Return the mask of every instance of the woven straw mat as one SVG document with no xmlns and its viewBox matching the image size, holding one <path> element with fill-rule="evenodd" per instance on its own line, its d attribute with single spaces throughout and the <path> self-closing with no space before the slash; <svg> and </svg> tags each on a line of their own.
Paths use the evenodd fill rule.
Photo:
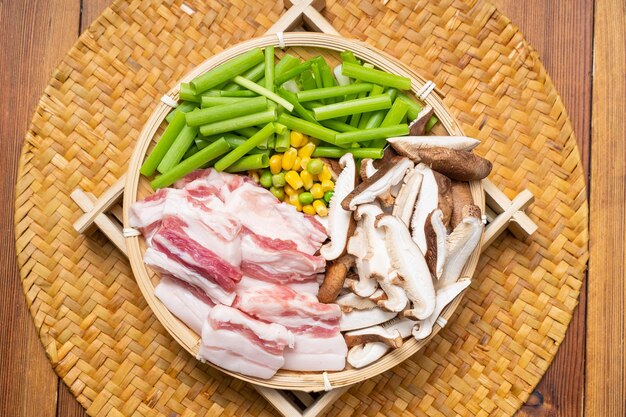
<svg viewBox="0 0 626 417">
<path fill-rule="evenodd" d="M 90 415 L 273 415 L 275 410 L 248 385 L 197 362 L 176 343 L 154 317 L 140 293 L 124 256 L 99 233 L 80 237 L 71 226 L 81 213 L 68 194 L 78 186 L 98 196 L 124 173 L 139 132 L 160 98 L 181 76 L 213 54 L 243 40 L 263 34 L 284 11 L 281 2 L 184 0 L 196 13 L 191 16 L 180 10 L 181 0 L 117 1 L 83 34 L 54 73 L 38 105 L 25 141 L 16 191 L 16 243 L 24 289 L 40 337 L 54 368 Z M 364 40 L 404 61 L 426 78 L 434 80 L 467 134 L 483 141 L 477 151 L 495 163 L 491 178 L 510 198 L 526 187 L 537 197 L 528 215 L 540 225 L 537 234 L 524 243 L 506 233 L 484 252 L 469 292 L 449 324 L 424 350 L 391 371 L 352 387 L 330 410 L 327 415 L 352 415 L 511 416 L 522 405 L 549 365 L 564 335 L 577 302 L 587 258 L 587 204 L 584 180 L 575 138 L 562 102 L 537 55 L 513 24 L 485 1 L 413 1 L 330 1 L 323 13 L 344 36 Z"/>
</svg>

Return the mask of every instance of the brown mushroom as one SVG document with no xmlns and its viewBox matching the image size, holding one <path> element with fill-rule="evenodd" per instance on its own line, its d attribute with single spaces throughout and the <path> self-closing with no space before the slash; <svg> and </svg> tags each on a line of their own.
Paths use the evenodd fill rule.
<svg viewBox="0 0 626 417">
<path fill-rule="evenodd" d="M 446 243 L 447 233 L 446 228 L 443 222 L 443 213 L 438 209 L 430 213 L 425 224 L 425 237 L 426 235 L 427 248 L 425 256 L 426 262 L 431 273 L 434 277 L 440 278 L 443 272 L 444 265 L 446 258 Z"/>
<path fill-rule="evenodd" d="M 450 228 L 453 229 L 462 221 L 463 215 L 462 210 L 464 206 L 473 204 L 473 199 L 470 188 L 469 183 L 464 181 L 452 181 L 451 186 L 451 191 L 453 204 L 452 215 L 450 221 Z"/>
<path fill-rule="evenodd" d="M 438 187 L 437 182 L 434 176 L 434 172 L 422 162 L 415 167 L 416 171 L 420 172 L 422 176 L 422 182 L 418 198 L 412 216 L 410 225 L 414 242 L 417 244 L 422 254 L 425 254 L 427 248 L 426 239 L 424 232 L 424 228 L 428 214 L 438 208 Z"/>
<path fill-rule="evenodd" d="M 402 136 L 389 138 L 387 140 L 397 153 L 410 158 L 415 162 L 420 162 L 418 151 L 424 149 L 439 147 L 462 151 L 469 151 L 476 147 L 481 142 L 476 139 L 463 136 Z"/>
<path fill-rule="evenodd" d="M 438 189 L 438 209 L 441 210 L 443 216 L 442 218 L 443 224 L 447 227 L 449 224 L 453 209 L 453 199 L 451 187 L 451 180 L 444 175 L 436 171 L 433 171 L 433 174 L 437 183 Z"/>
<path fill-rule="evenodd" d="M 318 296 L 319 301 L 323 303 L 330 303 L 334 302 L 342 289 L 349 270 L 354 264 L 354 258 L 349 255 L 344 255 L 331 263 L 326 269 L 326 273 L 323 281 L 319 289 Z"/>
<path fill-rule="evenodd" d="M 421 187 L 423 175 L 415 168 L 414 168 L 405 175 L 401 188 L 395 200 L 392 215 L 399 217 L 408 227 L 410 224 L 411 218 L 414 208 Z"/>
<path fill-rule="evenodd" d="M 393 348 L 397 348 L 401 347 L 403 343 L 403 339 L 398 331 L 390 331 L 378 325 L 368 328 L 353 331 L 345 333 L 344 338 L 348 347 L 351 347 L 368 343 L 378 342 L 383 343 Z"/>
<path fill-rule="evenodd" d="M 430 118 L 434 115 L 434 110 L 431 105 L 426 105 L 418 114 L 416 118 L 409 126 L 409 135 L 414 136 L 420 136 L 426 134 L 426 127 Z"/>
<path fill-rule="evenodd" d="M 491 162 L 471 152 L 454 150 L 441 147 L 434 147 L 436 148 L 421 149 L 417 151 L 419 158 L 433 169 L 455 180 L 464 181 L 480 180 L 488 176 L 492 168 Z"/>
</svg>

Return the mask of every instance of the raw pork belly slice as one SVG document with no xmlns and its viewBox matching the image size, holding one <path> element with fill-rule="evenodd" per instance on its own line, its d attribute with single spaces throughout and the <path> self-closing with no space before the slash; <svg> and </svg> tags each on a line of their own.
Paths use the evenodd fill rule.
<svg viewBox="0 0 626 417">
<path fill-rule="evenodd" d="M 163 303 L 169 311 L 199 335 L 201 335 L 203 325 L 206 320 L 214 304 L 208 296 L 204 292 L 181 280 L 166 275 L 162 275 L 160 283 L 155 287 L 155 294 Z"/>
<path fill-rule="evenodd" d="M 339 331 L 339 320 L 341 316 L 341 311 L 339 305 L 319 303 L 316 297 L 309 294 L 298 294 L 291 289 L 284 286 L 273 286 L 269 287 L 259 287 L 240 291 L 234 303 L 235 307 L 261 320 L 282 324 L 295 334 L 295 346 L 284 351 L 285 360 L 284 369 L 303 371 L 331 371 L 344 369 L 347 347 L 343 338 Z"/>
<path fill-rule="evenodd" d="M 296 243 L 296 249 L 312 256 L 317 252 L 327 237 L 322 225 L 311 216 L 297 212 L 293 206 L 281 202 L 265 189 L 254 184 L 244 183 L 243 185 L 231 192 L 225 202 L 228 212 L 237 214 L 242 225 L 257 235 Z"/>
<path fill-rule="evenodd" d="M 198 359 L 207 360 L 218 366 L 231 371 L 265 379 L 271 378 L 284 363 L 283 352 L 285 348 L 294 344 L 294 335 L 283 326 L 272 323 L 266 323 L 256 320 L 236 309 L 219 305 L 212 309 L 202 329 L 202 339 Z"/>
<path fill-rule="evenodd" d="M 186 220 L 173 216 L 167 216 L 162 219 L 160 228 L 155 232 L 152 238 L 153 247 L 179 263 L 217 284 L 227 291 L 232 292 L 243 275 L 238 267 L 241 255 L 239 241 L 228 242 L 216 239 L 216 235 L 199 222 Z"/>
<path fill-rule="evenodd" d="M 284 283 L 283 285 L 288 287 L 298 293 L 305 293 L 317 296 L 320 284 L 315 280 L 312 281 Z M 248 290 L 252 288 L 273 286 L 275 284 L 247 276 L 244 273 L 244 275 L 238 284 L 236 291 L 240 292 Z"/>
<path fill-rule="evenodd" d="M 200 289 L 215 303 L 219 303 L 227 305 L 231 305 L 235 298 L 235 293 L 226 291 L 217 284 L 177 261 L 172 259 L 165 254 L 154 248 L 149 247 L 144 254 L 144 262 L 149 266 L 162 275 L 166 274 L 171 275 Z"/>
<path fill-rule="evenodd" d="M 244 228 L 241 241 L 242 259 L 241 267 L 243 272 L 251 277 L 280 284 L 291 282 L 314 281 L 317 273 L 324 271 L 325 261 L 322 257 L 307 254 L 298 250 L 294 242 L 260 236 Z"/>
</svg>

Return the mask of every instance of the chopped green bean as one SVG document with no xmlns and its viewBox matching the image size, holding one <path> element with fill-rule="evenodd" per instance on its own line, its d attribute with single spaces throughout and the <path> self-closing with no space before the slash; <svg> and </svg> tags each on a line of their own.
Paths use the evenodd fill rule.
<svg viewBox="0 0 626 417">
<path fill-rule="evenodd" d="M 218 96 L 220 97 L 210 96 L 201 96 L 201 106 L 203 109 L 217 106 L 236 103 L 254 99 L 255 97 L 251 98 L 247 97 L 224 97 Z"/>
<path fill-rule="evenodd" d="M 383 156 L 383 149 L 359 148 L 360 149 L 348 148 L 326 147 L 316 147 L 312 155 L 314 157 L 339 158 L 347 153 L 352 153 L 355 158 L 362 158 L 381 159 Z"/>
<path fill-rule="evenodd" d="M 409 133 L 407 124 L 400 124 L 387 127 L 382 127 L 365 130 L 361 130 L 353 132 L 347 132 L 336 134 L 336 145 L 349 144 L 355 142 L 361 142 L 397 136 L 404 136 Z"/>
<path fill-rule="evenodd" d="M 332 70 L 323 57 L 318 57 L 318 63 L 322 80 L 323 88 L 332 88 L 336 86 L 336 81 L 333 74 Z M 336 97 L 327 97 L 325 103 L 330 104 L 336 102 Z"/>
<path fill-rule="evenodd" d="M 382 85 L 396 88 L 400 90 L 410 90 L 411 86 L 411 80 L 408 78 L 385 72 L 380 70 L 367 68 L 363 66 L 349 62 L 345 62 L 342 67 L 342 74 L 351 78 Z"/>
<path fill-rule="evenodd" d="M 313 74 L 311 70 L 307 70 L 300 75 L 299 80 L 299 85 L 301 90 L 308 90 L 317 88 Z"/>
<path fill-rule="evenodd" d="M 199 151 L 199 148 L 194 144 L 192 144 L 185 154 L 183 156 L 182 160 L 184 160 L 190 157 Z"/>
<path fill-rule="evenodd" d="M 340 58 L 341 56 L 342 61 L 360 65 L 360 62 L 351 51 L 346 50 L 340 53 Z"/>
<path fill-rule="evenodd" d="M 236 132 L 245 138 L 249 138 L 256 134 L 259 130 L 258 128 L 254 127 L 245 127 L 247 128 L 236 129 Z"/>
<path fill-rule="evenodd" d="M 154 190 L 169 186 L 194 170 L 199 168 L 227 152 L 230 148 L 226 140 L 220 139 L 183 161 L 173 167 L 167 172 L 155 178 L 150 184 Z"/>
<path fill-rule="evenodd" d="M 314 117 L 318 120 L 325 120 L 344 116 L 390 108 L 391 106 L 391 101 L 388 95 L 383 94 L 374 96 L 331 104 L 313 109 Z"/>
<path fill-rule="evenodd" d="M 267 98 L 260 96 L 245 101 L 208 108 L 195 110 L 186 114 L 186 121 L 189 126 L 198 126 L 232 118 L 257 113 L 267 109 L 268 105 Z"/>
<path fill-rule="evenodd" d="M 266 97 L 276 103 L 280 105 L 290 112 L 293 110 L 293 105 L 288 101 L 279 96 L 273 92 L 255 83 L 245 79 L 242 77 L 238 76 L 233 79 L 233 81 L 242 86 L 261 95 Z"/>
<path fill-rule="evenodd" d="M 409 106 L 404 101 L 396 99 L 384 119 L 380 124 L 380 127 L 387 127 L 400 124 L 404 122 Z M 375 148 L 383 148 L 386 144 L 386 138 L 378 138 L 380 139 L 371 140 L 368 145 L 368 147 Z"/>
<path fill-rule="evenodd" d="M 247 140 L 242 144 L 227 154 L 215 163 L 214 167 L 219 173 L 235 163 L 251 150 L 256 147 L 270 136 L 275 133 L 274 123 L 269 123 L 256 134 Z"/>
<path fill-rule="evenodd" d="M 408 116 L 411 121 L 416 119 L 418 115 L 418 113 L 422 110 L 422 106 L 418 103 L 413 100 L 408 96 L 404 94 L 398 94 L 398 99 L 399 99 L 404 102 L 409 106 L 408 115 Z"/>
<path fill-rule="evenodd" d="M 285 82 L 299 75 L 310 68 L 312 63 L 311 61 L 306 61 L 282 73 L 280 77 L 276 77 L 275 82 L 276 85 L 279 86 Z"/>
<path fill-rule="evenodd" d="M 264 124 L 275 121 L 276 117 L 276 110 L 272 109 L 262 112 L 221 121 L 201 126 L 200 129 L 200 133 L 205 136 L 209 136 L 222 133 L 235 131 L 240 129 Z"/>
<path fill-rule="evenodd" d="M 179 98 L 185 101 L 187 101 L 195 103 L 200 103 L 201 101 L 201 96 L 195 93 L 194 91 L 188 83 L 181 83 L 179 93 Z"/>
<path fill-rule="evenodd" d="M 222 90 L 219 92 L 221 97 L 254 97 L 258 96 L 258 94 L 252 91 L 247 90 L 243 90 L 227 91 Z"/>
<path fill-rule="evenodd" d="M 369 112 L 361 115 L 361 117 L 358 126 L 359 129 L 364 129 L 366 125 L 367 125 L 370 118 L 375 112 Z M 383 93 L 385 88 L 379 85 L 374 85 L 372 89 L 369 93 L 368 96 L 375 96 Z M 391 99 L 391 100 L 393 104 L 393 99 Z"/>
<path fill-rule="evenodd" d="M 289 129 L 285 128 L 283 132 L 284 133 L 277 133 L 276 137 L 275 146 L 274 148 L 276 152 L 278 152 L 282 153 L 286 151 L 290 148 L 290 135 L 291 133 Z M 274 123 L 277 124 L 279 123 Z"/>
<path fill-rule="evenodd" d="M 275 67 L 275 78 L 280 76 L 286 71 L 300 64 L 300 60 L 292 55 L 288 54 L 285 54 L 282 59 L 281 58 Z"/>
<path fill-rule="evenodd" d="M 210 89 L 243 73 L 253 67 L 264 61 L 264 54 L 260 48 L 255 48 L 222 64 L 193 79 L 190 83 L 190 85 L 196 94 L 203 92 Z"/>
<path fill-rule="evenodd" d="M 256 82 L 264 76 L 265 72 L 265 63 L 263 62 L 245 72 L 241 74 L 241 76 L 252 81 Z M 228 91 L 234 91 L 242 89 L 238 84 L 230 82 L 221 90 Z"/>
<path fill-rule="evenodd" d="M 278 89 L 278 94 L 283 98 L 290 102 L 294 107 L 295 113 L 305 120 L 314 123 L 319 123 L 315 119 L 310 111 L 306 110 L 298 100 L 296 94 L 287 90 L 283 88 Z"/>
<path fill-rule="evenodd" d="M 163 174 L 170 170 L 180 162 L 186 152 L 194 141 L 194 140 L 198 133 L 198 128 L 186 125 L 185 125 L 178 135 L 157 167 L 157 171 Z"/>
<path fill-rule="evenodd" d="M 151 176 L 155 171 L 170 148 L 182 130 L 185 126 L 185 113 L 179 111 L 174 117 L 171 122 L 167 127 L 159 140 L 141 167 L 140 172 L 145 176 Z"/>
<path fill-rule="evenodd" d="M 329 119 L 321 122 L 322 125 L 328 128 L 336 131 L 339 132 L 358 131 L 359 129 L 348 124 L 333 119 Z"/>
<path fill-rule="evenodd" d="M 352 84 L 345 86 L 338 86 L 336 87 L 308 90 L 297 93 L 297 98 L 300 102 L 313 101 L 334 97 L 345 96 L 358 93 L 371 91 L 375 84 L 365 83 L 359 83 L 357 84 Z"/>
<path fill-rule="evenodd" d="M 313 58 L 313 62 L 311 68 L 316 85 L 316 88 L 323 88 L 323 85 L 319 63 L 314 60 Z"/>
<path fill-rule="evenodd" d="M 434 125 L 438 122 L 438 118 L 437 117 L 433 115 L 428 121 L 425 129 L 427 133 L 428 132 L 434 127 Z"/>
<path fill-rule="evenodd" d="M 166 116 L 165 120 L 169 123 L 171 122 L 175 115 L 175 114 L 179 112 L 186 113 L 190 111 L 196 109 L 197 105 L 198 104 L 191 102 L 184 101 L 181 103 Z"/>
<path fill-rule="evenodd" d="M 328 143 L 334 144 L 337 132 L 317 124 L 283 113 L 278 118 L 278 122 L 288 127 L 289 129 L 294 130 L 321 140 Z"/>
<path fill-rule="evenodd" d="M 286 126 L 280 123 L 276 122 L 275 123 L 275 132 L 278 134 L 282 134 L 287 130 L 288 130 Z"/>
<path fill-rule="evenodd" d="M 224 170 L 230 173 L 241 172 L 265 168 L 269 167 L 269 156 L 265 153 L 258 154 L 245 156 L 240 159 Z"/>
<path fill-rule="evenodd" d="M 274 46 L 267 46 L 264 51 L 265 59 L 265 88 L 274 93 L 275 88 L 274 83 L 275 75 L 274 52 Z"/>
</svg>

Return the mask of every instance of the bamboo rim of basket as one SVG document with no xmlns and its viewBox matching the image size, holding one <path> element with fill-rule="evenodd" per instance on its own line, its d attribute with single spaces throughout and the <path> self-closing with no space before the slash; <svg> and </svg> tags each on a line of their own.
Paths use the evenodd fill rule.
<svg viewBox="0 0 626 417">
<path fill-rule="evenodd" d="M 336 51 L 350 50 L 359 58 L 389 72 L 405 76 L 411 79 L 414 94 L 427 82 L 407 66 L 384 52 L 358 40 L 351 40 L 335 35 L 305 32 L 283 33 L 284 47 L 312 47 Z M 131 267 L 141 292 L 161 323 L 178 343 L 196 358 L 198 353 L 200 337 L 180 321 L 155 297 L 153 285 L 143 258 L 139 236 L 134 236 L 126 239 Z M 333 388 L 355 384 L 375 376 L 401 363 L 424 347 L 442 328 L 436 323 L 430 336 L 418 342 L 413 338 L 407 339 L 401 348 L 390 351 L 377 361 L 365 367 L 327 373 L 328 380 Z M 142 129 L 130 161 L 123 201 L 123 211 L 124 227 L 128 227 L 129 208 L 137 199 L 140 177 L 139 170 L 151 142 L 159 127 L 172 107 L 160 102 Z M 229 371 L 207 362 L 216 369 L 242 380 L 269 388 L 306 391 L 321 391 L 325 389 L 323 372 L 298 372 L 279 370 L 272 378 L 265 380 Z M 268 35 L 243 42 L 214 55 L 185 75 L 167 94 L 173 99 L 178 101 L 180 84 L 189 81 L 202 73 L 255 47 L 280 46 L 277 35 Z M 464 135 L 460 125 L 452 115 L 437 93 L 433 91 L 424 101 L 432 106 L 436 115 L 450 135 Z M 485 207 L 484 193 L 480 181 L 472 181 L 469 186 L 475 203 L 484 213 Z M 483 242 L 472 253 L 462 272 L 462 277 L 472 277 L 477 265 Z M 464 292 L 444 309 L 441 316 L 448 321 L 462 300 Z"/>
</svg>

